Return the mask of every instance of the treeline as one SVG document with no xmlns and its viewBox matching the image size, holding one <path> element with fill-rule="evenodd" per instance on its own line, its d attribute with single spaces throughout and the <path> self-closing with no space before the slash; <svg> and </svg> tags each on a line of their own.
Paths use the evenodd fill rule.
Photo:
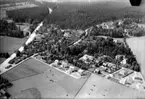
<svg viewBox="0 0 145 99">
<path fill-rule="evenodd" d="M 136 28 L 135 28 L 131 30 L 130 30 L 128 34 L 132 36 L 138 37 L 145 36 L 145 29 L 144 28 L 140 28 L 138 27 Z"/>
<path fill-rule="evenodd" d="M 17 28 L 15 23 L 14 22 L 10 23 L 8 23 L 8 22 L 4 20 L 0 20 L 0 36 L 7 36 L 14 37 L 23 38 L 24 36 L 23 31 L 21 31 Z"/>
<path fill-rule="evenodd" d="M 9 53 L 0 53 L 0 58 L 8 58 L 10 56 Z"/>
<path fill-rule="evenodd" d="M 90 34 L 90 35 L 95 36 L 101 36 L 99 35 L 104 36 L 109 36 L 115 38 L 123 38 L 124 36 L 124 32 L 123 28 L 116 29 L 118 28 L 114 29 L 104 29 L 99 27 L 99 28 L 96 26 L 94 26 L 91 31 Z"/>
</svg>

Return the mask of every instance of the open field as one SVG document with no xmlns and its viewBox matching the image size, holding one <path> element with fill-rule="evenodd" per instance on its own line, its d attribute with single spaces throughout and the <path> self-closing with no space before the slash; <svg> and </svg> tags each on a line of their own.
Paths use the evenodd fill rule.
<svg viewBox="0 0 145 99">
<path fill-rule="evenodd" d="M 6 59 L 4 58 L 0 58 L 0 64 Z"/>
<path fill-rule="evenodd" d="M 88 78 L 84 78 L 76 79 L 67 75 L 66 74 L 61 72 L 34 59 L 29 59 L 18 66 L 3 74 L 3 76 L 11 80 L 14 85 L 13 87 L 9 89 L 9 91 L 12 95 L 13 96 L 22 96 L 19 98 L 24 98 L 25 95 L 22 95 L 21 91 L 25 90 L 26 89 L 33 88 L 37 88 L 40 93 L 41 91 L 41 98 L 57 98 L 64 97 L 62 98 L 68 97 L 73 98 L 85 82 L 87 79 Z M 28 98 L 30 97 L 25 97 Z"/>
<path fill-rule="evenodd" d="M 145 37 L 133 37 L 135 38 L 131 38 L 127 39 L 127 42 L 129 46 L 133 52 L 136 57 L 136 58 L 139 63 L 141 67 L 141 71 L 145 79 Z"/>
<path fill-rule="evenodd" d="M 7 53 L 11 54 L 21 46 L 27 39 L 28 38 L 20 38 L 22 39 L 18 38 L 4 36 L 0 36 L 0 52 L 9 52 Z"/>
<path fill-rule="evenodd" d="M 145 98 L 145 94 L 142 92 L 140 92 L 137 90 L 127 87 L 124 86 L 119 84 L 106 79 L 94 74 L 92 74 L 85 84 L 76 97 L 77 98 L 97 98 L 95 97 L 100 98 Z"/>
<path fill-rule="evenodd" d="M 31 58 L 27 60 L 15 67 L 9 71 L 3 74 L 4 78 L 5 77 L 11 81 L 17 80 L 20 79 L 31 76 L 42 73 L 44 71 L 48 68 L 48 66 L 43 64 L 43 63 L 40 62 L 34 59 L 31 59 Z"/>
</svg>

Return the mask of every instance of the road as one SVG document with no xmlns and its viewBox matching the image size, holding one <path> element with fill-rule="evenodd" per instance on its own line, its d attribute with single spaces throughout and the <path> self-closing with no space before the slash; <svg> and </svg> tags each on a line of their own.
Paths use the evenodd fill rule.
<svg viewBox="0 0 145 99">
<path fill-rule="evenodd" d="M 16 57 L 16 53 L 14 52 L 11 56 L 4 61 L 0 66 L 0 75 L 13 68 L 18 65 L 15 65 L 8 69 L 5 68 L 10 65 L 9 62 L 11 60 Z M 41 28 L 42 25 L 43 27 L 43 20 L 36 28 L 32 33 L 28 39 L 25 43 L 27 45 L 33 41 L 36 36 L 36 32 Z M 24 46 L 22 46 L 18 49 L 21 53 L 24 49 Z"/>
</svg>

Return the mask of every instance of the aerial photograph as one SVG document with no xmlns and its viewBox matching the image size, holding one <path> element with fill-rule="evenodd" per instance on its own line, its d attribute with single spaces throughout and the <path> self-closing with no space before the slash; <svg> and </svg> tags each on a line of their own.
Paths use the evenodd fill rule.
<svg viewBox="0 0 145 99">
<path fill-rule="evenodd" d="M 114 98 L 119 99 L 123 98 L 130 99 L 145 99 L 145 0 L 0 0 L 0 99 L 66 99 L 97 99 L 105 98 L 112 99 Z"/>
</svg>

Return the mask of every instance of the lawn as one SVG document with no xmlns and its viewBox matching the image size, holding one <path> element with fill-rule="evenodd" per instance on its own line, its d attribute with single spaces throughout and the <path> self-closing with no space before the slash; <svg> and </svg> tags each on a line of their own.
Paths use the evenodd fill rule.
<svg viewBox="0 0 145 99">
<path fill-rule="evenodd" d="M 77 99 L 80 98 L 145 98 L 145 94 L 142 92 L 138 92 L 140 91 L 127 87 L 126 87 L 117 83 L 111 81 L 107 79 L 106 79 L 94 74 L 92 74 L 85 84 L 76 97 Z"/>
<path fill-rule="evenodd" d="M 136 57 L 136 58 L 139 63 L 141 67 L 141 71 L 145 79 L 145 36 L 143 37 L 136 37 L 127 39 L 127 42 L 129 46 L 133 52 Z"/>
<path fill-rule="evenodd" d="M 0 52 L 9 52 L 7 53 L 11 54 L 21 46 L 27 39 L 28 38 L 17 38 L 4 36 L 0 36 Z"/>
<path fill-rule="evenodd" d="M 28 96 L 26 95 L 21 95 L 24 94 L 20 92 L 23 90 L 26 90 L 30 88 L 34 88 L 38 89 L 39 92 L 41 92 L 41 98 L 62 98 L 68 97 L 73 98 L 88 78 L 83 78 L 83 77 L 79 79 L 76 79 L 61 72 L 49 66 L 38 61 L 34 59 L 29 59 L 18 66 L 14 68 L 3 74 L 3 76 L 11 80 L 14 85 L 13 87 L 9 89 L 9 92 L 14 96 L 21 96 L 18 98 L 25 98 L 22 96 Z M 28 98 L 30 97 L 25 97 Z"/>
</svg>

